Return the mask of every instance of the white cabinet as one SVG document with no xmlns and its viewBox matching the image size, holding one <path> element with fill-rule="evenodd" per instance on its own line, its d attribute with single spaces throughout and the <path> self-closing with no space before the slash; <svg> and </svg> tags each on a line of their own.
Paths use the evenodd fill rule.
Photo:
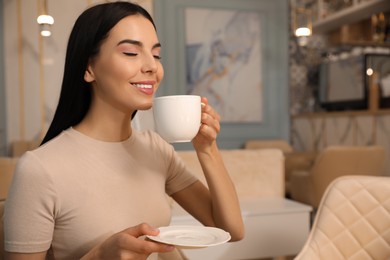
<svg viewBox="0 0 390 260">
<path fill-rule="evenodd" d="M 209 259 L 216 260 L 231 260 L 248 259 L 273 258 L 282 256 L 295 255 L 301 250 L 309 235 L 310 223 L 310 213 L 312 209 L 310 206 L 286 199 L 282 198 L 247 198 L 240 201 L 243 218 L 245 226 L 245 236 L 243 240 L 207 248 L 197 249 L 184 249 L 183 252 L 189 260 Z M 199 225 L 201 224 L 177 205 L 175 205 L 173 212 L 171 225 Z"/>
</svg>

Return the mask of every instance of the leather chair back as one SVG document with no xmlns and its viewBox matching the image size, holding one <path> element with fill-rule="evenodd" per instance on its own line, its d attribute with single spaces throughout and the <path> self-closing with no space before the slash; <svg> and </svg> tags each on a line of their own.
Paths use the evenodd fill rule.
<svg viewBox="0 0 390 260">
<path fill-rule="evenodd" d="M 334 260 L 351 259 L 390 259 L 390 238 L 389 234 L 390 226 L 390 177 L 386 176 L 346 176 L 338 178 L 330 184 L 321 201 L 320 205 L 307 241 L 295 260 L 313 260 L 330 259 Z"/>
</svg>

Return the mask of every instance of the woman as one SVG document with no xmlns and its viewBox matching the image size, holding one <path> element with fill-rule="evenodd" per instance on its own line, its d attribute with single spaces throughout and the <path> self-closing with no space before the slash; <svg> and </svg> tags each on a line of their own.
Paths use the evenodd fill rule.
<svg viewBox="0 0 390 260">
<path fill-rule="evenodd" d="M 40 147 L 32 152 L 28 152 L 20 159 L 6 204 L 5 213 L 5 241 L 6 259 L 145 259 L 156 254 L 172 251 L 174 247 L 142 239 L 143 235 L 158 235 L 158 227 L 170 224 L 170 206 L 166 199 L 166 193 L 206 226 L 217 226 L 229 232 L 233 241 L 243 238 L 243 224 L 235 190 L 225 168 L 216 144 L 216 137 L 220 129 L 219 116 L 203 97 L 202 126 L 192 142 L 209 185 L 209 190 L 191 175 L 171 146 L 153 132 L 139 132 L 131 128 L 130 120 L 137 110 L 150 109 L 153 97 L 163 77 L 163 68 L 160 62 L 160 46 L 153 21 L 149 14 L 140 6 L 126 2 L 116 2 L 98 5 L 83 12 L 76 22 L 69 39 L 60 100 L 52 123 Z"/>
</svg>

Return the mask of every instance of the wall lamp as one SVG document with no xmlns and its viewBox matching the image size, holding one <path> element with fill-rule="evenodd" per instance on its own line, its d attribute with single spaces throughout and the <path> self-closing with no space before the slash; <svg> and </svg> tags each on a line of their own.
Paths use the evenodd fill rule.
<svg viewBox="0 0 390 260">
<path fill-rule="evenodd" d="M 51 36 L 50 26 L 54 24 L 54 18 L 51 16 L 47 14 L 47 4 L 46 0 L 44 0 L 43 5 L 43 14 L 38 16 L 37 21 L 40 27 L 40 33 L 43 37 L 47 37 Z"/>
<path fill-rule="evenodd" d="M 308 38 L 312 33 L 312 19 L 311 10 L 303 8 L 297 8 L 294 13 L 294 33 L 297 38 L 298 36 L 298 41 L 301 46 L 303 46 L 307 44 Z"/>
</svg>

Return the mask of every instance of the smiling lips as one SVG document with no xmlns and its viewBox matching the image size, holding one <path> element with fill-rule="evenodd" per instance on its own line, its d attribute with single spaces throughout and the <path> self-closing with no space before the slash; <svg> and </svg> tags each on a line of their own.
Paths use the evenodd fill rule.
<svg viewBox="0 0 390 260">
<path fill-rule="evenodd" d="M 134 86 L 142 92 L 148 95 L 152 95 L 153 93 L 153 85 L 149 84 L 131 84 Z"/>
</svg>

